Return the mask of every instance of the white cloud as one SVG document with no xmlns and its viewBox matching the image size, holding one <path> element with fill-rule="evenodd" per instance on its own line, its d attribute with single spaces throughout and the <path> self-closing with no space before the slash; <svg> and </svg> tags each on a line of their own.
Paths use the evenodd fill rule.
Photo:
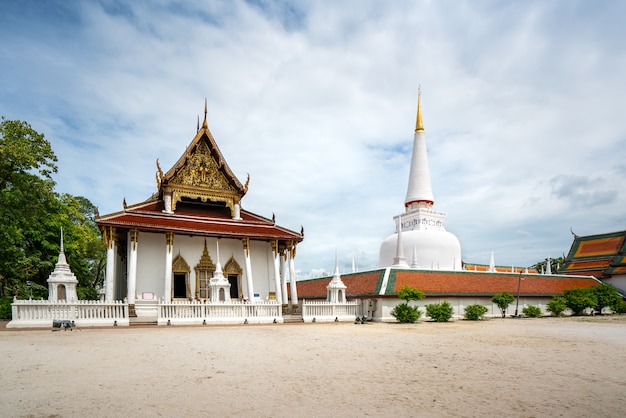
<svg viewBox="0 0 626 418">
<path fill-rule="evenodd" d="M 393 229 L 392 216 L 403 210 L 418 85 L 422 84 L 422 99 L 433 186 L 438 209 L 448 212 L 447 228 L 460 237 L 465 261 L 488 263 L 492 248 L 499 264 L 526 264 L 567 251 L 571 242 L 570 226 L 580 235 L 624 229 L 624 197 L 618 186 L 626 177 L 621 156 L 626 136 L 620 113 L 626 87 L 623 82 L 626 58 L 622 43 L 626 31 L 619 20 L 626 8 L 621 2 L 556 2 L 490 3 L 456 2 L 187 2 L 121 3 L 104 1 L 69 7 L 58 1 L 31 8 L 28 2 L 14 3 L 0 19 L 0 44 L 5 52 L 2 58 L 0 115 L 27 120 L 50 139 L 59 158 L 58 189 L 88 198 L 104 213 L 121 209 L 122 197 L 133 203 L 147 198 L 155 190 L 154 177 L 156 157 L 165 170 L 175 162 L 193 136 L 205 96 L 209 105 L 208 124 L 231 168 L 241 180 L 251 173 L 250 188 L 243 207 L 269 217 L 274 211 L 280 224 L 298 231 L 303 224 L 306 235 L 296 260 L 303 276 L 321 269 L 332 272 L 336 247 L 344 271 L 354 255 L 362 269 L 376 265 L 379 244 Z M 587 179 L 577 188 L 571 184 L 575 179 Z M 601 211 L 588 201 L 603 202 Z"/>
</svg>

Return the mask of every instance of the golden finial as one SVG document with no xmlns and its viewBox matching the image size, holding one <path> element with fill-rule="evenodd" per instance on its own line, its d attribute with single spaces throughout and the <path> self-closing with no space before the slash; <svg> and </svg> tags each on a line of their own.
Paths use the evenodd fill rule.
<svg viewBox="0 0 626 418">
<path fill-rule="evenodd" d="M 199 132 L 200 128 L 199 115 L 197 115 L 197 133 Z"/>
<path fill-rule="evenodd" d="M 420 101 L 421 97 L 421 86 L 419 86 L 418 89 L 418 101 L 417 112 L 416 123 L 415 132 L 422 131 L 424 131 L 423 121 L 422 120 L 421 105 Z"/>
<path fill-rule="evenodd" d="M 207 100 L 205 97 L 204 114 L 204 120 L 202 126 L 203 129 L 207 129 L 208 128 L 207 119 Z"/>
</svg>

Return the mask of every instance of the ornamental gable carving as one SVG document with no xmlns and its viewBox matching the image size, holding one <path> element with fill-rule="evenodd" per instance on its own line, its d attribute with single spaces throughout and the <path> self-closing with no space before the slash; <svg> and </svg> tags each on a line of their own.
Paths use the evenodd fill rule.
<svg viewBox="0 0 626 418">
<path fill-rule="evenodd" d="M 188 264 L 183 257 L 179 254 L 178 254 L 176 258 L 173 260 L 172 265 L 172 271 L 176 273 L 186 273 L 190 272 L 190 268 Z"/>
<path fill-rule="evenodd" d="M 170 181 L 170 184 L 178 184 L 190 187 L 195 187 L 223 191 L 233 193 L 237 191 L 229 181 L 220 167 L 218 163 L 211 153 L 206 141 L 202 140 L 197 145 L 194 152 L 188 157 L 186 162 L 182 168 L 176 172 Z"/>
</svg>

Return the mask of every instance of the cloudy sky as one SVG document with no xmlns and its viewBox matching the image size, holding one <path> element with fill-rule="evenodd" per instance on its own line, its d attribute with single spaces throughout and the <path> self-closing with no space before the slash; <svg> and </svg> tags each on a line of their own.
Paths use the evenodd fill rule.
<svg viewBox="0 0 626 418">
<path fill-rule="evenodd" d="M 360 270 L 377 266 L 379 245 L 394 229 L 392 217 L 402 211 L 407 185 L 418 89 L 421 84 L 423 113 L 436 208 L 447 213 L 446 228 L 460 239 L 464 262 L 488 264 L 493 249 L 497 265 L 530 265 L 550 255 L 559 256 L 568 251 L 572 241 L 571 229 L 580 236 L 626 229 L 626 124 L 623 116 L 626 93 L 626 2 L 620 1 L 293 1 L 149 1 L 7 1 L 0 6 L 0 116 L 27 121 L 46 136 L 58 157 L 57 191 L 88 197 L 103 214 L 120 210 L 124 196 L 129 204 L 146 200 L 156 189 L 154 176 L 157 157 L 165 171 L 176 161 L 195 134 L 197 117 L 208 99 L 208 125 L 233 172 L 244 182 L 248 172 L 252 179 L 242 207 L 270 218 L 274 211 L 278 224 L 306 233 L 296 259 L 301 277 L 333 269 L 336 248 L 343 272 L 349 270 L 353 256 Z"/>
</svg>

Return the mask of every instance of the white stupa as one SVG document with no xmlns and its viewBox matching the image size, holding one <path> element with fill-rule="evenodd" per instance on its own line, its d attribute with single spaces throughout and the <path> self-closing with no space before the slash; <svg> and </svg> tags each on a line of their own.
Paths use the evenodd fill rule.
<svg viewBox="0 0 626 418">
<path fill-rule="evenodd" d="M 399 263 L 399 259 L 403 259 L 404 254 L 412 254 L 411 266 L 424 269 L 447 270 L 462 270 L 462 264 L 460 243 L 456 236 L 445 230 L 444 223 L 446 217 L 445 213 L 432 210 L 435 202 L 431 185 L 427 151 L 421 111 L 421 92 L 418 96 L 417 114 L 412 157 L 409 176 L 408 188 L 405 203 L 405 213 L 395 216 L 396 231 L 384 240 L 380 248 L 379 267 L 405 267 L 407 262 Z"/>
<path fill-rule="evenodd" d="M 77 289 L 78 281 L 66 260 L 66 257 L 64 253 L 63 232 L 61 228 L 60 251 L 54 271 L 50 275 L 47 281 L 49 288 L 49 301 L 74 301 L 78 299 L 77 294 Z"/>
</svg>

